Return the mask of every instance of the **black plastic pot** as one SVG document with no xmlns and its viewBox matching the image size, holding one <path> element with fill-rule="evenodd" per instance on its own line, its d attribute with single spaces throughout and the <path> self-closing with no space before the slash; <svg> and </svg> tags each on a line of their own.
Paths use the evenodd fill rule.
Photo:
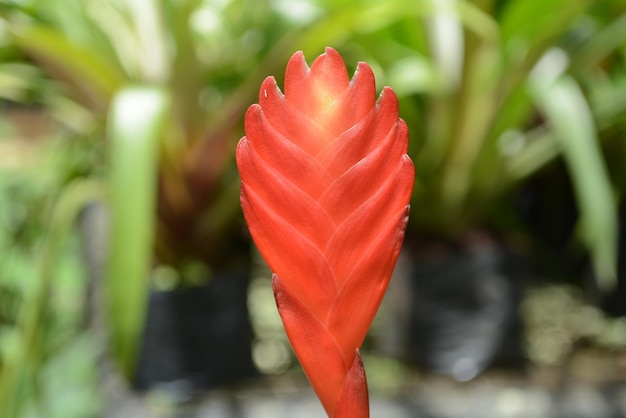
<svg viewBox="0 0 626 418">
<path fill-rule="evenodd" d="M 440 244 L 413 251 L 410 271 L 411 295 L 411 309 L 409 323 L 409 344 L 411 360 L 427 370 L 449 375 L 460 381 L 471 380 L 492 363 L 518 364 L 523 360 L 522 329 L 518 310 L 521 298 L 521 280 L 523 275 L 517 259 L 492 242 L 479 241 L 464 245 Z"/>
<path fill-rule="evenodd" d="M 247 273 L 215 272 L 205 285 L 188 287 L 167 291 L 151 290 L 143 341 L 135 382 L 137 388 L 143 390 L 170 386 L 179 391 L 191 393 L 233 383 L 256 376 L 251 354 L 252 330 L 248 315 L 247 300 L 248 278 Z"/>
<path fill-rule="evenodd" d="M 136 389 L 145 390 L 161 388 L 171 393 L 177 400 L 187 401 L 204 390 L 223 385 L 229 385 L 257 375 L 251 356 L 252 329 L 248 314 L 247 302 L 249 278 L 247 253 L 238 261 L 233 257 L 232 264 L 214 272 L 202 285 L 182 287 L 167 291 L 150 289 L 146 320 L 137 368 L 133 383 Z M 82 247 L 90 283 L 87 296 L 87 313 L 84 325 L 91 329 L 96 337 L 105 339 L 107 334 L 102 284 L 104 273 L 108 224 L 107 211 L 103 205 L 95 203 L 85 208 L 80 218 Z M 125 392 L 125 387 L 118 384 L 119 376 L 111 372 L 109 354 L 103 350 L 100 371 L 107 398 L 127 400 L 129 394 Z"/>
</svg>

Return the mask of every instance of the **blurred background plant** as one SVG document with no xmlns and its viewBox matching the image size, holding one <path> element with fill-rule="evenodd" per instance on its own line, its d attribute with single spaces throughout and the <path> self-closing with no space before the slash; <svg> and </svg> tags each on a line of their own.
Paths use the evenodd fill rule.
<svg viewBox="0 0 626 418">
<path fill-rule="evenodd" d="M 526 276 L 567 278 L 588 289 L 591 298 L 625 300 L 617 281 L 620 186 L 613 180 L 624 153 L 606 151 L 623 142 L 625 110 L 620 86 L 624 78 L 624 4 L 613 1 L 476 1 L 419 2 L 405 9 L 405 16 L 368 33 L 355 33 L 346 48 L 378 69 L 378 81 L 393 86 L 400 97 L 401 114 L 409 125 L 417 174 L 406 248 L 409 252 L 413 300 L 407 309 L 411 314 L 410 358 L 462 380 L 475 377 L 501 350 L 508 361 L 519 361 L 525 353 L 514 341 L 523 339 L 519 328 L 520 283 Z M 416 26 L 413 16 L 426 17 Z"/>
<path fill-rule="evenodd" d="M 583 242 L 603 293 L 616 286 L 618 207 L 626 187 L 626 173 L 623 167 L 626 116 L 626 6 L 620 0 L 478 0 L 472 1 L 262 0 L 0 0 L 0 96 L 4 99 L 0 122 L 0 345 L 0 414 L 7 416 L 89 416 L 102 407 L 93 366 L 103 351 L 83 317 L 89 310 L 87 270 L 80 251 L 84 246 L 76 219 L 93 202 L 103 202 L 108 212 L 107 233 L 100 238 L 108 249 L 102 270 L 107 330 L 113 355 L 126 378 L 135 378 L 151 287 L 175 289 L 200 286 L 220 270 L 235 270 L 249 276 L 250 249 L 238 206 L 238 180 L 232 157 L 247 107 L 255 101 L 261 80 L 269 74 L 281 79 L 288 56 L 300 49 L 313 58 L 328 44 L 340 50 L 348 64 L 364 59 L 375 69 L 379 87 L 390 84 L 399 95 L 401 115 L 409 124 L 417 177 L 411 216 L 411 237 L 459 241 L 475 230 L 486 230 L 542 257 L 554 252 L 553 262 L 567 264 L 562 251 Z M 262 322 L 272 304 L 266 280 L 253 279 L 249 297 L 257 339 L 267 323 Z M 261 372 L 282 371 L 289 360 L 284 344 L 261 339 L 264 343 L 255 355 L 277 360 Z M 73 383 L 59 385 L 55 369 L 70 366 Z M 66 395 L 78 400 L 74 403 L 59 402 Z M 551 229 L 561 236 L 551 241 Z"/>
<path fill-rule="evenodd" d="M 411 222 L 419 232 L 430 231 L 436 235 L 453 237 L 482 225 L 488 228 L 511 228 L 515 216 L 509 196 L 537 173 L 561 159 L 566 165 L 575 194 L 580 218 L 579 238 L 586 244 L 599 277 L 608 285 L 615 276 L 616 234 L 615 188 L 608 174 L 602 148 L 610 142 L 608 137 L 621 139 L 624 109 L 619 88 L 624 76 L 623 62 L 624 34 L 622 30 L 624 7 L 620 2 L 564 1 L 553 0 L 545 2 L 522 1 L 420 2 L 435 15 L 416 29 L 413 19 L 403 19 L 376 32 L 351 40 L 359 55 L 378 64 L 383 83 L 392 85 L 401 97 L 401 108 L 411 128 L 419 182 L 416 187 Z"/>
</svg>

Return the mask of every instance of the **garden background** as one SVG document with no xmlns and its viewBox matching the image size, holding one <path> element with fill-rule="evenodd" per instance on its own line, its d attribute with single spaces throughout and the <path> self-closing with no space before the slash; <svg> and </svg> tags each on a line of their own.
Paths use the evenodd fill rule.
<svg viewBox="0 0 626 418">
<path fill-rule="evenodd" d="M 281 86 L 286 60 L 299 49 L 311 60 L 329 46 L 339 50 L 352 73 L 358 61 L 366 61 L 375 71 L 378 89 L 390 85 L 400 98 L 400 115 L 410 127 L 410 150 L 417 174 L 405 246 L 388 293 L 363 348 L 375 417 L 626 417 L 626 259 L 624 213 L 626 175 L 626 2 L 617 0 L 0 0 L 0 417 L 264 417 L 323 417 L 291 350 L 275 308 L 269 274 L 250 241 L 239 205 L 239 183 L 233 151 L 243 132 L 243 118 L 265 76 L 274 75 Z"/>
</svg>

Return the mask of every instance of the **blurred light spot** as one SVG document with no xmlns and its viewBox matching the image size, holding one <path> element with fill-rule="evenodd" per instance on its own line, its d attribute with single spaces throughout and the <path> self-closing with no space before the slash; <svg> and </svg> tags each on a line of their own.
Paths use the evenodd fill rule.
<svg viewBox="0 0 626 418">
<path fill-rule="evenodd" d="M 273 7 L 277 13 L 281 15 L 286 19 L 297 24 L 307 24 L 312 22 L 322 14 L 322 10 L 314 5 L 312 2 L 305 0 L 273 0 Z"/>
<path fill-rule="evenodd" d="M 444 77 L 447 85 L 452 86 L 458 86 L 461 78 L 464 51 L 463 42 L 463 29 L 458 17 L 455 16 L 454 12 L 446 11 L 448 5 L 452 4 L 452 1 L 442 1 L 437 4 L 441 7 L 442 12 L 436 14 L 429 19 L 427 28 L 429 33 L 430 43 L 434 59 L 437 65 L 439 70 Z"/>
<path fill-rule="evenodd" d="M 495 406 L 495 411 L 498 417 L 514 417 L 523 416 L 526 409 L 526 402 L 524 394 L 521 390 L 511 389 L 505 389 L 500 396 L 499 396 Z"/>
<path fill-rule="evenodd" d="M 200 34 L 207 35 L 215 32 L 219 30 L 221 26 L 220 19 L 218 15 L 215 11 L 208 7 L 200 8 L 193 13 L 190 19 L 190 24 L 193 30 Z"/>
<path fill-rule="evenodd" d="M 283 372 L 289 367 L 291 357 L 289 349 L 284 342 L 273 340 L 262 340 L 257 340 L 253 343 L 252 352 L 253 361 L 258 370 L 266 374 L 275 374 Z"/>
<path fill-rule="evenodd" d="M 596 336 L 603 328 L 603 317 L 601 312 L 596 308 L 592 306 L 582 306 L 577 312 L 576 318 L 574 326 L 578 329 L 580 335 L 592 337 Z"/>
<path fill-rule="evenodd" d="M 278 312 L 274 298 L 273 290 L 271 286 L 271 282 L 268 278 L 260 277 L 252 280 L 249 286 L 248 299 L 248 306 L 250 313 L 251 321 L 256 335 L 264 339 L 271 338 L 277 339 L 286 337 Z"/>
<path fill-rule="evenodd" d="M 394 89 L 399 97 L 417 93 L 437 91 L 443 89 L 443 83 L 441 77 L 435 70 L 431 62 L 427 59 L 421 56 L 412 56 L 396 61 L 388 71 L 387 78 L 387 83 L 393 86 Z"/>
<path fill-rule="evenodd" d="M 452 375 L 457 381 L 464 382 L 468 381 L 472 379 L 477 376 L 480 370 L 475 360 L 470 358 L 461 358 L 456 360 L 452 366 Z"/>
<path fill-rule="evenodd" d="M 169 291 L 174 289 L 178 285 L 180 278 L 176 270 L 170 266 L 163 265 L 154 269 L 152 277 L 155 288 L 159 291 Z"/>
<path fill-rule="evenodd" d="M 605 330 L 599 336 L 600 342 L 611 348 L 619 349 L 625 347 L 626 347 L 626 317 L 622 317 L 620 318 L 610 319 L 606 320 Z"/>
<path fill-rule="evenodd" d="M 511 157 L 519 153 L 525 147 L 526 143 L 526 138 L 520 131 L 516 130 L 506 130 L 498 139 L 499 150 L 503 156 Z"/>
</svg>

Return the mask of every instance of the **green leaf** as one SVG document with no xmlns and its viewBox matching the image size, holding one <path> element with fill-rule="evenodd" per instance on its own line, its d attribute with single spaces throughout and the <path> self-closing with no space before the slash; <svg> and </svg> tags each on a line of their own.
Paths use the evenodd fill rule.
<svg viewBox="0 0 626 418">
<path fill-rule="evenodd" d="M 37 261 L 38 274 L 32 286 L 25 295 L 19 311 L 17 329 L 9 348 L 2 353 L 0 372 L 0 417 L 12 418 L 18 416 L 26 393 L 34 390 L 37 384 L 38 368 L 44 357 L 44 348 L 42 342 L 46 329 L 42 325 L 48 312 L 49 300 L 53 278 L 51 276 L 58 259 L 61 242 L 68 233 L 81 210 L 90 202 L 102 198 L 104 189 L 100 182 L 89 179 L 80 179 L 69 184 L 58 197 L 50 214 L 49 231 L 45 237 Z"/>
<path fill-rule="evenodd" d="M 157 170 L 159 141 L 162 136 L 170 104 L 170 97 L 164 90 L 154 87 L 126 87 L 114 97 L 109 118 L 108 133 L 111 148 L 110 175 L 110 209 L 111 213 L 109 266 L 105 285 L 111 333 L 113 353 L 127 377 L 131 377 L 134 371 L 146 305 L 148 286 L 148 278 L 152 257 L 156 203 Z"/>
<path fill-rule="evenodd" d="M 73 89 L 73 93 L 86 105 L 95 110 L 101 110 L 105 108 L 114 92 L 128 78 L 119 69 L 100 56 L 97 50 L 74 43 L 60 32 L 43 26 L 32 25 L 28 27 L 13 30 L 13 37 L 17 45 L 23 48 L 60 80 L 65 82 Z"/>
<path fill-rule="evenodd" d="M 375 2 L 353 5 L 344 9 L 321 20 L 307 31 L 301 39 L 297 39 L 298 47 L 311 55 L 326 45 L 344 42 L 355 33 L 371 33 L 402 19 L 430 17 L 441 13 L 451 15 L 459 19 L 463 26 L 483 39 L 496 40 L 499 36 L 499 30 L 496 22 L 488 15 L 469 2 L 444 2 L 433 0 L 412 1 L 406 0 L 392 0 L 383 2 Z"/>
<path fill-rule="evenodd" d="M 583 237 L 591 253 L 596 274 L 601 288 L 607 289 L 614 285 L 616 274 L 617 252 L 617 233 L 618 227 L 616 207 L 611 189 L 611 185 L 600 149 L 594 121 L 586 100 L 576 82 L 570 76 L 563 76 L 553 80 L 536 73 L 530 81 L 531 93 L 544 113 L 550 126 L 558 139 L 571 176 L 581 214 L 581 225 Z"/>
<path fill-rule="evenodd" d="M 558 157 L 561 153 L 560 142 L 555 139 L 552 130 L 541 128 L 537 128 L 526 134 L 518 133 L 520 137 L 516 139 L 523 140 L 523 147 L 517 152 L 506 160 L 505 170 L 508 178 L 512 181 L 520 181 L 530 176 L 535 173 L 549 162 Z"/>
<path fill-rule="evenodd" d="M 25 101 L 34 89 L 41 75 L 37 68 L 25 63 L 16 62 L 0 63 L 0 97 L 18 102 Z"/>
<path fill-rule="evenodd" d="M 581 47 L 581 49 L 575 53 L 571 63 L 575 67 L 581 66 L 585 69 L 587 69 L 604 59 L 609 55 L 623 46 L 626 42 L 626 13 L 624 13 L 609 24 L 603 27 Z"/>
<path fill-rule="evenodd" d="M 502 14 L 501 25 L 504 41 L 508 42 L 514 39 L 524 43 L 525 48 L 532 44 L 538 44 L 551 37 L 565 32 L 569 27 L 572 19 L 577 16 L 591 0 L 516 0 L 507 2 Z"/>
</svg>

